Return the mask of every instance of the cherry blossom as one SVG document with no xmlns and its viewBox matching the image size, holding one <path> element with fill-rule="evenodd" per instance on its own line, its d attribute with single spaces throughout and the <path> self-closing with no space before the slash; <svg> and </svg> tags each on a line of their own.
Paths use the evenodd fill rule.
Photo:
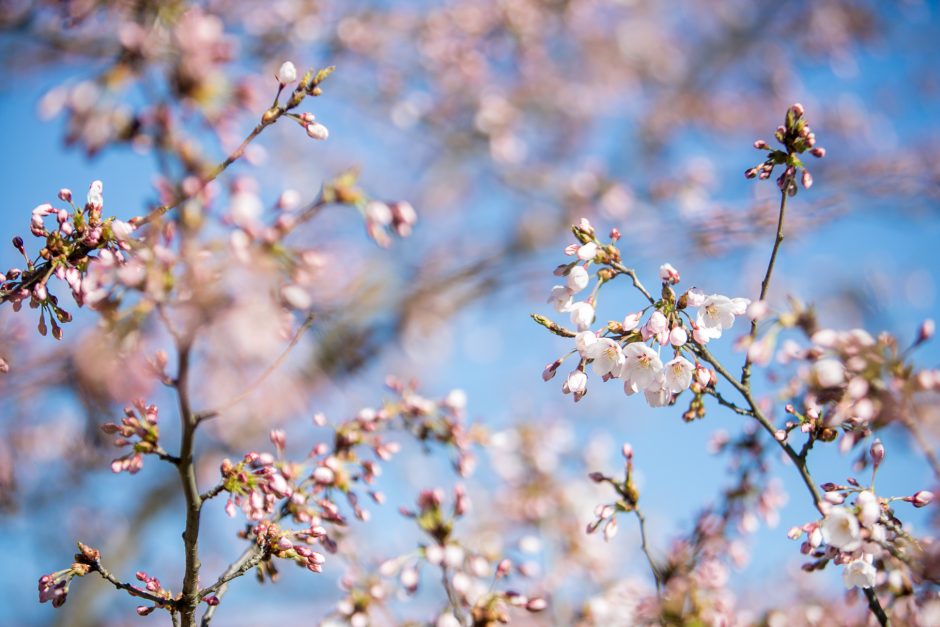
<svg viewBox="0 0 940 627">
<path fill-rule="evenodd" d="M 608 338 L 600 338 L 586 348 L 587 357 L 593 360 L 592 366 L 595 373 L 600 376 L 604 376 L 609 374 L 615 377 L 620 375 L 625 359 L 622 349 L 618 343 Z"/>
<path fill-rule="evenodd" d="M 624 350 L 624 360 L 620 376 L 624 381 L 624 386 L 628 394 L 652 388 L 657 391 L 661 386 L 661 380 L 663 369 L 663 364 L 658 355 L 654 350 L 642 343 L 630 343 Z"/>
</svg>

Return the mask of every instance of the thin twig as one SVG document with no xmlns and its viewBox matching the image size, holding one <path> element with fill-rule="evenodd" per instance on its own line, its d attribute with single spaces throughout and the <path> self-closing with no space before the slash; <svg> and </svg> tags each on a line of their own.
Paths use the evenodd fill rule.
<svg viewBox="0 0 940 627">
<path fill-rule="evenodd" d="M 767 295 L 774 266 L 780 246 L 784 238 L 783 229 L 788 195 L 787 190 L 792 183 L 787 183 L 781 192 L 781 199 L 779 209 L 776 236 L 764 278 L 761 284 L 761 289 L 758 301 L 764 301 Z M 745 356 L 745 361 L 742 370 L 741 383 L 747 386 L 750 376 L 751 362 L 749 353 Z M 756 318 L 751 321 L 751 326 L 749 336 L 752 344 L 756 338 L 758 323 Z"/>
<path fill-rule="evenodd" d="M 626 275 L 630 277 L 635 288 L 641 292 L 648 301 L 652 304 L 656 302 L 655 300 L 639 280 L 634 269 L 628 268 L 619 262 L 609 262 L 610 267 L 614 268 L 618 273 Z"/>
<path fill-rule="evenodd" d="M 633 511 L 637 518 L 639 523 L 641 546 L 642 551 L 646 557 L 650 567 L 651 572 L 654 578 L 657 592 L 657 596 L 661 598 L 662 594 L 662 581 L 661 574 L 649 550 L 647 541 L 646 526 L 646 521 L 644 516 L 638 507 L 634 507 Z"/>
<path fill-rule="evenodd" d="M 203 502 L 212 499 L 220 493 L 225 490 L 224 483 L 220 483 L 218 484 L 201 495 L 200 497 Z"/>
<path fill-rule="evenodd" d="M 227 568 L 215 583 L 200 591 L 199 594 L 200 599 L 213 595 L 221 597 L 227 587 L 229 582 L 243 575 L 256 566 L 265 558 L 264 550 L 260 547 L 256 546 L 251 546 L 243 552 L 241 556 Z M 207 614 L 211 620 L 210 613 L 208 609 L 202 620 L 203 625 L 207 625 Z"/>
<path fill-rule="evenodd" d="M 135 586 L 120 581 L 102 565 L 100 561 L 93 564 L 92 568 L 101 575 L 101 577 L 111 583 L 118 589 L 127 591 L 131 596 L 145 599 L 154 603 L 162 607 L 167 606 L 172 607 L 174 603 L 172 599 L 163 598 L 152 594 Z"/>
<path fill-rule="evenodd" d="M 805 461 L 788 443 L 775 439 L 776 429 L 765 415 L 754 398 L 748 385 L 743 384 L 734 377 L 728 371 L 704 346 L 692 343 L 693 349 L 704 360 L 714 367 L 717 372 L 742 394 L 754 418 L 781 448 L 794 464 L 813 499 L 815 507 L 823 515 L 822 497 L 809 471 Z"/>
<path fill-rule="evenodd" d="M 722 394 L 711 388 L 705 388 L 704 392 L 713 397 L 722 405 L 730 409 L 739 415 L 754 416 L 753 412 L 749 409 L 743 408 L 724 398 Z"/>
<path fill-rule="evenodd" d="M 202 412 L 196 415 L 196 420 L 197 424 L 203 421 L 216 417 L 230 409 L 252 394 L 286 359 L 292 350 L 298 343 L 304 333 L 313 323 L 315 319 L 315 314 L 310 313 L 298 329 L 288 345 L 278 358 L 260 375 L 260 377 L 224 405 L 216 409 Z"/>
</svg>

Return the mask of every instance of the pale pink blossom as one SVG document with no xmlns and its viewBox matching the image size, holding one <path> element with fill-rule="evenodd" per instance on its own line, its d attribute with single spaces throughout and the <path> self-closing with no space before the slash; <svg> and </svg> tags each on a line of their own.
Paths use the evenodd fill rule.
<svg viewBox="0 0 940 627">
<path fill-rule="evenodd" d="M 573 294 L 581 291 L 587 287 L 590 281 L 590 277 L 588 272 L 583 266 L 575 265 L 569 272 L 566 280 L 566 284 L 568 288 Z"/>
<path fill-rule="evenodd" d="M 592 343 L 587 349 L 587 357 L 593 360 L 592 366 L 595 373 L 600 376 L 604 376 L 610 374 L 615 377 L 619 375 L 625 359 L 621 348 L 619 344 L 610 338 L 598 338 L 596 342 Z"/>
<path fill-rule="evenodd" d="M 583 331 L 590 327 L 594 320 L 595 316 L 595 311 L 593 306 L 587 302 L 576 302 L 569 307 L 571 321 L 579 331 Z"/>
<path fill-rule="evenodd" d="M 881 509 L 880 504 L 876 496 L 870 490 L 864 490 L 858 494 L 855 503 L 859 510 L 858 518 L 863 526 L 870 527 L 880 519 L 881 513 Z"/>
<path fill-rule="evenodd" d="M 642 312 L 635 312 L 637 313 L 628 314 L 624 319 L 623 324 L 623 328 L 624 332 L 628 332 L 632 331 L 637 328 L 642 317 Z"/>
<path fill-rule="evenodd" d="M 690 387 L 695 367 L 692 363 L 683 357 L 678 356 L 664 365 L 665 385 L 666 389 L 673 393 L 679 393 Z"/>
<path fill-rule="evenodd" d="M 620 376 L 625 380 L 625 389 L 632 386 L 635 391 L 646 390 L 652 386 L 659 388 L 663 369 L 663 365 L 657 353 L 648 346 L 639 342 L 628 344 L 624 351 L 624 361 Z"/>
<path fill-rule="evenodd" d="M 306 128 L 307 135 L 314 139 L 322 141 L 328 139 L 329 135 L 329 131 L 327 127 L 318 122 L 307 123 Z"/>
<path fill-rule="evenodd" d="M 90 186 L 87 196 L 87 205 L 93 209 L 100 210 L 103 206 L 103 183 L 99 180 L 95 180 Z"/>
<path fill-rule="evenodd" d="M 708 335 L 713 339 L 720 337 L 723 330 L 730 328 L 733 324 L 736 316 L 743 315 L 750 301 L 748 299 L 738 298 L 732 299 L 722 295 L 715 294 L 705 297 L 697 313 L 696 324 Z"/>
<path fill-rule="evenodd" d="M 678 271 L 669 263 L 665 263 L 659 267 L 659 276 L 663 283 L 676 284 L 680 281 L 680 276 Z"/>
<path fill-rule="evenodd" d="M 579 333 L 575 336 L 575 341 L 576 347 L 581 357 L 586 359 L 591 358 L 588 353 L 591 347 L 598 342 L 598 336 L 592 331 L 587 330 Z"/>
<path fill-rule="evenodd" d="M 570 289 L 564 286 L 554 286 L 551 291 L 547 302 L 552 305 L 556 312 L 569 312 L 572 304 L 572 296 L 573 294 Z"/>
<path fill-rule="evenodd" d="M 578 258 L 584 261 L 590 261 L 594 259 L 597 253 L 598 248 L 596 243 L 592 242 L 588 242 L 578 248 L 576 254 Z"/>
<path fill-rule="evenodd" d="M 675 347 L 680 347 L 686 344 L 688 340 L 688 334 L 684 327 L 676 326 L 670 331 L 669 338 L 669 343 Z"/>
<path fill-rule="evenodd" d="M 836 387 L 844 383 L 845 379 L 845 368 L 840 362 L 834 359 L 823 359 L 813 364 L 811 371 L 812 379 L 822 388 L 829 388 Z"/>
<path fill-rule="evenodd" d="M 582 370 L 574 370 L 569 375 L 562 388 L 563 393 L 567 394 L 569 393 L 573 394 L 575 401 L 579 401 L 586 393 L 587 381 L 587 376 Z"/>
<path fill-rule="evenodd" d="M 843 572 L 843 581 L 846 588 L 849 589 L 854 587 L 865 588 L 872 588 L 875 584 L 877 572 L 871 561 L 871 557 L 866 555 L 865 557 L 851 561 L 845 565 Z"/>
<path fill-rule="evenodd" d="M 824 541 L 831 546 L 842 550 L 851 551 L 859 546 L 860 530 L 859 521 L 851 510 L 843 506 L 832 507 L 820 525 Z"/>
</svg>

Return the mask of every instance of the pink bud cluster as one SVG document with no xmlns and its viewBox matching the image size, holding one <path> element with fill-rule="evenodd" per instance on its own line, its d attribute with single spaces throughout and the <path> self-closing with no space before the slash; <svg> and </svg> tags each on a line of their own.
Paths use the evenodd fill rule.
<svg viewBox="0 0 940 627">
<path fill-rule="evenodd" d="M 143 456 L 147 454 L 165 454 L 159 444 L 158 408 L 154 405 L 146 405 L 143 400 L 137 400 L 133 407 L 128 407 L 124 409 L 125 416 L 122 420 L 120 425 L 113 423 L 105 423 L 99 427 L 106 434 L 119 436 L 114 439 L 114 445 L 120 447 L 128 446 L 132 449 L 130 453 L 112 461 L 111 468 L 114 473 L 126 471 L 133 475 L 143 467 Z"/>
<path fill-rule="evenodd" d="M 136 579 L 144 584 L 144 589 L 151 594 L 165 599 L 169 602 L 172 598 L 172 592 L 164 588 L 157 577 L 152 576 L 142 570 L 135 573 Z M 141 605 L 136 608 L 136 613 L 140 616 L 146 616 L 152 613 L 154 610 L 164 608 L 163 604 L 156 603 L 150 606 Z"/>
<path fill-rule="evenodd" d="M 596 471 L 589 474 L 589 478 L 596 483 L 607 483 L 614 489 L 618 497 L 616 502 L 596 505 L 594 512 L 594 519 L 587 525 L 586 532 L 591 535 L 603 526 L 603 536 L 605 541 L 611 540 L 618 532 L 617 514 L 632 511 L 636 508 L 639 498 L 639 493 L 633 480 L 633 446 L 626 442 L 621 449 L 625 462 L 623 479 L 619 480 Z"/>
<path fill-rule="evenodd" d="M 249 452 L 237 465 L 227 459 L 223 460 L 221 467 L 222 483 L 223 489 L 231 494 L 226 504 L 225 509 L 229 516 L 234 516 L 236 506 L 240 506 L 249 520 L 258 521 L 274 512 L 276 503 L 280 500 L 291 497 L 294 492 L 291 482 L 294 476 L 292 465 L 278 463 L 275 457 L 268 453 Z"/>
<path fill-rule="evenodd" d="M 805 538 L 801 545 L 801 552 L 813 559 L 802 567 L 808 571 L 824 569 L 829 562 L 843 566 L 843 580 L 846 588 L 873 588 L 885 579 L 920 577 L 919 573 L 911 570 L 915 563 L 899 557 L 921 549 L 903 529 L 890 504 L 896 501 L 908 502 L 917 507 L 924 507 L 932 501 L 934 494 L 923 489 L 911 496 L 886 498 L 876 495 L 873 486 L 875 473 L 885 458 L 885 449 L 880 440 L 875 440 L 869 449 L 873 461 L 872 486 L 864 487 L 855 478 L 849 478 L 846 485 L 823 483 L 824 499 L 821 505 L 824 518 L 790 529 L 787 536 L 793 539 Z M 887 573 L 885 578 L 879 578 L 879 572 Z M 854 497 L 854 501 L 849 505 L 849 497 Z"/>
<path fill-rule="evenodd" d="M 391 244 L 390 234 L 393 233 L 402 238 L 410 236 L 417 221 L 417 214 L 411 204 L 406 201 L 388 202 L 388 203 L 376 200 L 367 201 L 362 209 L 368 235 L 380 246 L 387 247 Z"/>
<path fill-rule="evenodd" d="M 795 182 L 797 172 L 801 171 L 801 183 L 805 189 L 809 189 L 813 182 L 812 176 L 798 156 L 808 150 L 815 158 L 823 158 L 826 153 L 824 148 L 816 146 L 816 137 L 804 118 L 804 107 L 797 102 L 788 109 L 784 124 L 776 129 L 775 138 L 783 145 L 785 150 L 771 149 L 765 140 L 757 140 L 754 144 L 755 149 L 768 151 L 768 157 L 763 163 L 747 170 L 744 175 L 748 178 L 769 179 L 777 165 L 784 165 L 784 172 L 778 177 L 777 182 L 779 188 L 790 195 L 795 195 L 797 188 Z"/>
<path fill-rule="evenodd" d="M 86 302 L 89 289 L 83 283 L 90 264 L 95 258 L 89 255 L 92 251 L 100 249 L 102 254 L 120 258 L 130 247 L 131 235 L 135 228 L 134 220 L 129 223 L 114 219 L 102 220 L 103 201 L 101 180 L 91 184 L 84 207 L 78 207 L 72 201 L 72 192 L 66 189 L 59 190 L 59 199 L 69 204 L 71 209 L 56 208 L 51 203 L 44 203 L 33 209 L 30 222 L 30 234 L 44 241 L 35 260 L 28 255 L 23 239 L 18 236 L 13 238 L 13 247 L 24 257 L 25 269 L 14 267 L 0 275 L 0 303 L 10 301 L 17 312 L 25 301 L 34 309 L 40 309 L 39 331 L 43 336 L 48 332 L 47 317 L 54 337 L 61 340 L 62 333 L 61 324 L 71 321 L 71 314 L 59 306 L 58 298 L 48 290 L 48 280 L 55 278 L 67 283 L 79 307 Z M 56 228 L 48 228 L 46 221 L 50 216 L 55 218 Z"/>
<path fill-rule="evenodd" d="M 284 530 L 277 524 L 263 519 L 252 529 L 257 545 L 262 547 L 273 557 L 292 560 L 300 566 L 315 573 L 322 573 L 322 566 L 326 560 L 323 554 L 312 550 L 307 545 L 323 536 L 323 534 L 316 535 L 308 532 L 295 532 Z"/>
</svg>

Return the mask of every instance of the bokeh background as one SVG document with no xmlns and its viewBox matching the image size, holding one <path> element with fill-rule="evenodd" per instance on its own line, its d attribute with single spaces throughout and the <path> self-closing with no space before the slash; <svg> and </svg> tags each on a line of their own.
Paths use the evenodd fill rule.
<svg viewBox="0 0 940 627">
<path fill-rule="evenodd" d="M 574 406 L 560 391 L 562 378 L 541 382 L 542 367 L 569 349 L 532 322 L 529 313 L 551 313 L 546 300 L 570 225 L 587 216 L 601 230 L 618 227 L 626 260 L 652 286 L 660 263 L 671 262 L 682 274 L 681 286 L 755 298 L 772 242 L 776 188 L 741 175 L 761 156 L 750 145 L 757 138 L 769 139 L 789 104 L 800 101 L 828 157 L 811 165 L 816 185 L 794 201 L 770 303 L 782 306 L 790 295 L 815 305 L 823 326 L 889 331 L 908 343 L 923 318 L 936 317 L 940 242 L 940 9 L 934 2 L 818 1 L 450 0 L 445 2 L 275 0 L 274 2 L 0 2 L 2 241 L 27 232 L 31 207 L 52 200 L 61 186 L 83 191 L 100 178 L 105 186 L 105 212 L 127 219 L 157 205 L 160 178 L 180 175 L 158 140 L 120 137 L 129 120 L 165 105 L 205 159 L 220 160 L 252 127 L 273 96 L 273 72 L 287 58 L 301 67 L 338 66 L 311 110 L 330 129 L 330 140 L 318 144 L 292 124 L 276 124 L 222 177 L 212 214 L 223 216 L 229 184 L 240 179 L 255 181 L 260 196 L 269 207 L 285 188 L 312 199 L 322 183 L 351 165 L 361 169 L 361 185 L 378 198 L 408 199 L 421 221 L 411 237 L 382 250 L 369 241 L 354 209 L 329 209 L 296 237 L 332 255 L 328 311 L 285 366 L 287 374 L 244 404 L 229 423 L 216 426 L 201 445 L 208 486 L 221 458 L 268 447 L 267 430 L 281 426 L 301 456 L 319 436 L 309 419 L 316 410 L 340 417 L 379 403 L 385 374 L 418 378 L 423 392 L 438 397 L 460 387 L 472 419 L 496 434 L 499 445 L 480 453 L 476 476 L 467 481 L 476 517 L 464 529 L 482 543 L 501 533 L 507 549 L 557 583 L 557 600 L 543 624 L 570 624 L 583 599 L 624 578 L 648 579 L 635 527 L 622 520 L 621 531 L 607 546 L 599 536 L 581 537 L 597 502 L 587 470 L 616 471 L 622 441 L 634 447 L 655 554 L 729 483 L 726 459 L 707 452 L 715 431 L 741 432 L 741 419 L 713 408 L 703 421 L 681 421 L 681 408 L 650 409 L 619 386 L 592 381 L 588 397 Z M 98 581 L 75 581 L 69 602 L 61 611 L 36 602 L 36 579 L 69 563 L 76 538 L 102 549 L 112 569 L 129 578 L 136 569 L 159 575 L 168 586 L 181 570 L 181 498 L 172 471 L 150 460 L 138 476 L 109 471 L 112 450 L 96 432 L 140 387 L 131 365 L 114 369 L 95 344 L 94 319 L 84 315 L 66 329 L 67 341 L 33 337 L 31 315 L 0 311 L 0 353 L 13 367 L 0 379 L 0 625 L 126 625 L 138 620 L 131 600 Z M 220 625 L 272 624 L 288 616 L 303 616 L 306 625 L 328 614 L 338 598 L 336 580 L 347 568 L 373 569 L 377 559 L 413 548 L 417 535 L 394 511 L 419 489 L 458 481 L 445 460 L 406 443 L 398 463 L 379 479 L 390 503 L 373 509 L 373 522 L 352 525 L 362 551 L 355 564 L 330 563 L 323 577 L 288 568 L 277 586 L 261 586 L 246 576 L 230 592 L 219 614 Z M 792 577 L 800 569 L 798 546 L 785 538 L 786 528 L 816 518 L 812 507 L 783 463 L 773 467 L 789 497 L 775 529 L 762 522 L 743 542 L 751 549 L 748 564 L 732 574 L 739 605 L 757 614 L 800 590 Z M 230 388 L 284 346 L 249 316 L 220 323 L 200 356 L 206 369 L 194 385 L 199 399 Z M 514 524 L 506 532 L 497 519 L 508 510 L 509 483 L 542 471 L 555 484 L 558 519 L 543 528 Z M 883 493 L 904 494 L 933 485 L 932 473 L 902 431 L 884 431 L 888 457 L 878 482 Z M 238 522 L 209 507 L 203 566 L 216 573 L 240 552 Z M 827 451 L 813 464 L 819 480 L 844 481 L 856 456 Z M 625 286 L 607 290 L 598 318 L 617 319 L 641 306 Z M 561 586 L 568 542 L 590 557 L 589 575 Z M 434 615 L 434 581 L 402 614 L 426 620 Z M 838 574 L 832 569 L 796 581 L 842 594 Z M 162 418 L 169 442 L 175 437 L 173 406 L 154 389 L 147 400 L 167 405 Z M 528 435 L 536 470 L 517 463 L 520 432 Z M 221 344 L 240 343 L 251 359 L 233 366 Z M 939 435 L 936 409 L 925 409 L 924 425 L 934 446 Z M 940 351 L 928 344 L 917 359 L 929 367 L 940 363 Z M 715 352 L 732 364 L 742 359 L 726 342 Z M 0 267 L 17 264 L 12 246 L 0 248 Z M 168 33 L 153 49 L 145 32 Z M 773 390 L 766 373 L 758 374 L 759 390 Z M 932 507 L 912 519 L 927 527 Z M 180 86 L 189 71 L 199 88 Z"/>
</svg>

